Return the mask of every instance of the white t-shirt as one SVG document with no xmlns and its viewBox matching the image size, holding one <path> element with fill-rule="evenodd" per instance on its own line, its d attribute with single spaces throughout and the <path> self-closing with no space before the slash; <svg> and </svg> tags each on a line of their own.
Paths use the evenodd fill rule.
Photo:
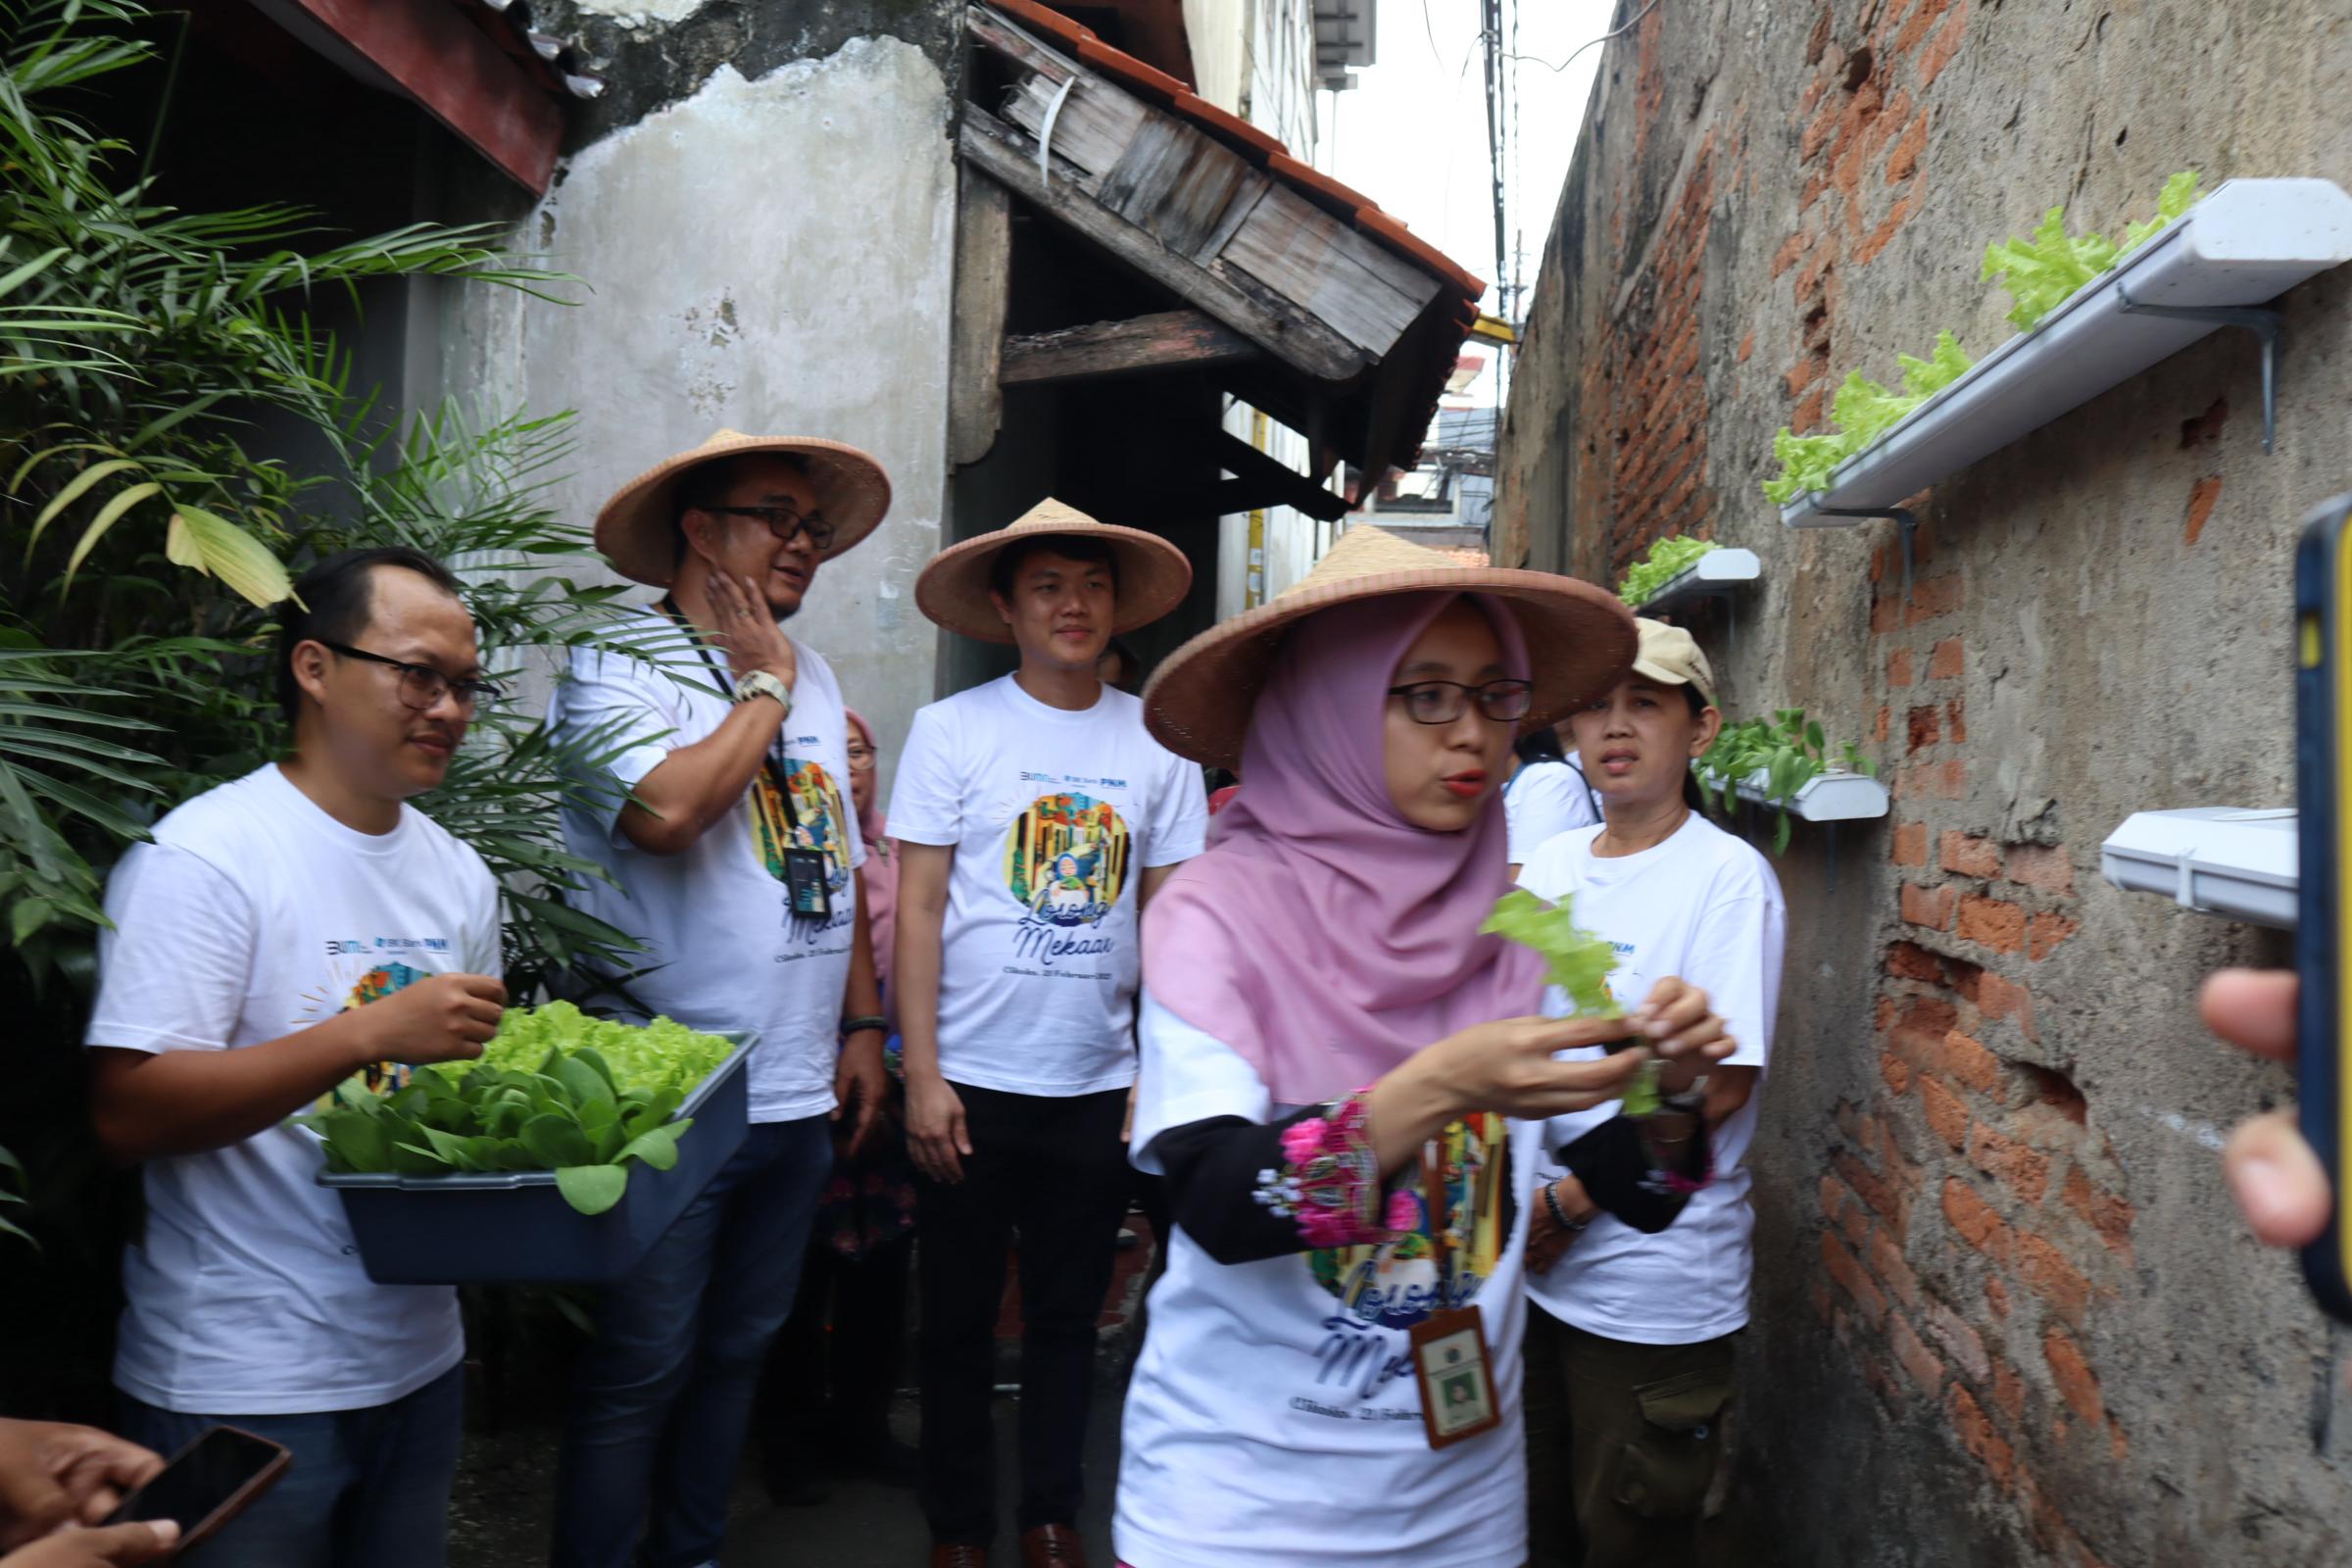
<svg viewBox="0 0 2352 1568">
<path fill-rule="evenodd" d="M 117 929 L 100 937 L 102 984 L 86 1044 L 150 1053 L 234 1050 L 291 1035 L 438 972 L 502 973 L 497 884 L 477 854 L 410 807 L 390 834 L 365 835 L 331 818 L 270 764 L 183 804 L 155 826 L 153 843 L 132 848 L 111 877 L 105 906 Z M 271 1414 L 364 1408 L 399 1399 L 448 1371 L 464 1351 L 456 1292 L 448 1287 L 376 1285 L 367 1278 L 338 1196 L 315 1182 L 324 1157 L 317 1135 L 284 1123 L 223 1149 L 146 1161 L 144 1235 L 124 1251 L 125 1301 L 114 1367 L 117 1387 L 144 1402 L 182 1413 Z M 380 1087 L 406 1080 L 407 1067 L 369 1071 Z"/>
<path fill-rule="evenodd" d="M 1573 894 L 1576 923 L 1613 943 L 1621 962 L 1608 984 L 1624 1006 L 1637 1005 L 1657 978 L 1673 975 L 1704 989 L 1739 1046 L 1724 1065 L 1765 1067 L 1778 1002 L 1786 932 L 1786 908 L 1776 877 L 1761 853 L 1694 811 L 1675 834 L 1649 850 L 1622 858 L 1595 858 L 1591 852 L 1599 828 L 1554 838 L 1522 869 L 1520 884 L 1547 901 Z M 1647 1236 L 1605 1214 L 1597 1216 L 1547 1274 L 1529 1276 L 1530 1294 L 1552 1315 L 1593 1334 L 1637 1344 L 1694 1344 L 1733 1332 L 1746 1324 L 1752 1257 L 1751 1178 L 1742 1161 L 1756 1124 L 1759 1092 L 1711 1134 L 1717 1176 L 1663 1232 Z M 1522 1200 L 1536 1200 L 1535 1186 L 1564 1173 L 1549 1152 L 1618 1113 L 1617 1102 L 1549 1120 L 1522 1167 L 1527 1179 Z M 1560 1017 L 1574 1010 L 1563 993 L 1554 987 L 1545 994 L 1546 1014 Z M 1600 1048 L 1587 1048 L 1566 1057 L 1599 1055 Z"/>
<path fill-rule="evenodd" d="M 854 936 L 856 886 L 852 872 L 865 858 L 855 811 L 848 808 L 847 720 L 836 677 L 820 655 L 792 638 L 797 662 L 792 710 L 778 725 L 791 807 L 763 764 L 741 802 L 682 853 L 662 857 L 640 851 L 618 826 L 619 794 L 594 807 L 566 806 L 562 824 L 570 852 L 604 865 L 614 881 L 587 880 L 577 906 L 647 944 L 647 952 L 624 956 L 624 966 L 651 970 L 624 982 L 647 1017 L 662 1014 L 699 1031 L 759 1031 L 760 1041 L 747 1066 L 750 1119 L 756 1123 L 794 1120 L 830 1112 Z M 668 651 L 661 663 L 591 650 L 577 650 L 551 703 L 548 718 L 571 740 L 612 730 L 606 784 L 633 788 L 679 749 L 710 738 L 734 709 L 710 669 L 667 618 L 649 611 L 639 631 Z M 831 914 L 821 920 L 791 913 L 783 851 L 795 845 L 824 854 Z"/>
<path fill-rule="evenodd" d="M 1202 850 L 1207 813 L 1200 770 L 1150 738 L 1139 699 L 1106 686 L 1088 710 L 1057 710 L 1028 695 L 1009 674 L 918 710 L 899 761 L 888 819 L 894 839 L 956 850 L 944 918 L 938 1028 L 940 1070 L 949 1081 L 1011 1093 L 1060 1098 L 1128 1087 L 1134 1080 L 1133 1004 L 1140 971 L 1137 913 L 1141 871 L 1184 861 Z"/>
<path fill-rule="evenodd" d="M 1508 829 L 1508 862 L 1524 865 L 1544 844 L 1558 835 L 1599 821 L 1584 774 L 1570 762 L 1545 760 L 1524 764 L 1503 790 Z"/>
<path fill-rule="evenodd" d="M 1407 1332 L 1436 1306 L 1440 1283 L 1424 1230 L 1397 1246 L 1327 1250 L 1234 1265 L 1216 1263 L 1181 1227 L 1170 1238 L 1168 1269 L 1150 1297 L 1150 1326 L 1126 1398 L 1113 1538 L 1119 1558 L 1145 1568 L 1517 1568 L 1526 1558 L 1526 1483 L 1520 1399 L 1526 1188 L 1512 1180 L 1512 1143 L 1502 1117 L 1481 1117 L 1476 1133 L 1449 1128 L 1450 1157 L 1476 1191 L 1474 1228 L 1452 1255 L 1467 1260 L 1446 1284 L 1445 1305 L 1479 1304 L 1502 1419 L 1499 1428 L 1434 1452 L 1428 1446 Z M 1142 1004 L 1142 1066 L 1132 1142 L 1140 1167 L 1157 1171 L 1149 1144 L 1166 1129 L 1220 1115 L 1270 1123 L 1300 1107 L 1275 1105 L 1264 1083 L 1238 1054 L 1166 1010 L 1147 989 Z"/>
</svg>

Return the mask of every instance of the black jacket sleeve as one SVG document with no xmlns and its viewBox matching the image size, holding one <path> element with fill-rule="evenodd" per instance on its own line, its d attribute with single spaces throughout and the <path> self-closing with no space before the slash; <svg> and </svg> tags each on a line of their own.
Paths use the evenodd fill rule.
<svg viewBox="0 0 2352 1568">
<path fill-rule="evenodd" d="M 1220 1264 L 1245 1263 L 1310 1250 L 1294 1216 L 1275 1205 L 1272 1194 L 1287 1164 L 1280 1137 L 1293 1123 L 1325 1113 L 1325 1107 L 1309 1107 L 1274 1123 L 1259 1123 L 1236 1116 L 1213 1117 L 1166 1129 L 1148 1146 L 1164 1173 L 1169 1207 L 1176 1223 Z"/>
</svg>

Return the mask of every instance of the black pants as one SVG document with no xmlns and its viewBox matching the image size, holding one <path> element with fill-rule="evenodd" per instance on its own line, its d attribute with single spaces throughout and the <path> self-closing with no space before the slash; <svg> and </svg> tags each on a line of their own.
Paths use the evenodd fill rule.
<svg viewBox="0 0 2352 1568">
<path fill-rule="evenodd" d="M 912 1246 L 904 1236 L 853 1260 L 836 1250 L 827 1236 L 812 1239 L 791 1316 L 773 1344 L 755 1418 L 771 1483 L 883 1455 L 890 1442 L 889 1408 L 896 1393 Z"/>
<path fill-rule="evenodd" d="M 989 1545 L 996 1531 L 992 1401 L 995 1373 L 995 1331 L 1003 1300 L 1007 1250 L 1017 1231 L 1023 1323 L 1019 1424 L 1021 1454 L 1020 1528 L 1076 1523 L 1083 1488 L 1082 1458 L 1098 1327 L 1113 1270 L 1116 1237 L 1132 1190 L 1120 1132 L 1128 1095 L 1122 1090 L 1069 1098 L 1033 1097 L 957 1085 L 974 1153 L 962 1159 L 963 1181 L 950 1186 L 922 1180 L 918 1188 L 922 1502 L 936 1542 Z"/>
</svg>

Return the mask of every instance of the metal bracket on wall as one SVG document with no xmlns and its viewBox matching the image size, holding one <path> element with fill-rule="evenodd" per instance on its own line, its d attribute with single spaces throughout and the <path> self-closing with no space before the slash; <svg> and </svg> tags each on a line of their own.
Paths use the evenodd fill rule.
<svg viewBox="0 0 2352 1568">
<path fill-rule="evenodd" d="M 2264 307 L 2177 307 L 2142 304 L 2132 300 L 2120 284 L 2117 290 L 2118 309 L 2123 313 L 2165 318 L 2240 326 L 2252 331 L 2260 340 L 2263 392 L 2263 448 L 2267 456 L 2274 452 L 2277 416 L 2276 390 L 2276 366 L 2283 317 L 2279 310 Z"/>
<path fill-rule="evenodd" d="M 1908 605 L 1912 592 L 1915 537 L 1918 525 L 1916 514 L 1904 508 L 1894 507 L 1853 509 L 1825 508 L 1817 509 L 1820 515 L 1855 518 L 1888 518 L 1898 523 L 1901 556 L 1903 600 Z"/>
</svg>

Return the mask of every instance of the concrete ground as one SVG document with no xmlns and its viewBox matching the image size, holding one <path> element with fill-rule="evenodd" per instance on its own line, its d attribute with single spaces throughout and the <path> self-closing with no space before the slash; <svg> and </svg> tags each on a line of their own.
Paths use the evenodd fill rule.
<svg viewBox="0 0 2352 1568">
<path fill-rule="evenodd" d="M 469 1431 L 452 1507 L 450 1568 L 528 1568 L 546 1559 L 564 1379 L 563 1354 L 532 1354 L 561 1329 L 543 1317 L 507 1337 L 512 1348 L 492 1358 L 514 1367 L 494 1395 L 477 1378 Z M 813 1506 L 778 1507 L 767 1496 L 755 1455 L 749 1452 L 737 1485 L 722 1568 L 918 1568 L 927 1561 L 929 1539 L 913 1491 L 863 1479 L 827 1479 L 828 1498 Z M 1145 1278 L 1152 1252 L 1148 1224 L 1139 1214 L 1129 1220 L 1141 1243 L 1122 1251 L 1100 1326 L 1102 1342 L 1088 1444 L 1088 1498 L 1080 1524 L 1089 1558 L 1101 1568 L 1112 1564 L 1109 1520 L 1117 1469 L 1119 1412 Z M 1017 1493 L 1017 1395 L 997 1400 L 998 1457 L 1004 1524 L 995 1555 L 997 1562 L 1018 1562 L 1012 1524 Z M 1017 1381 L 1018 1285 L 1009 1285 L 999 1332 L 1002 1382 Z M 911 1342 L 901 1364 L 906 1383 L 892 1412 L 899 1438 L 911 1444 L 918 1432 Z M 494 1340 L 476 1325 L 476 1345 Z"/>
</svg>

